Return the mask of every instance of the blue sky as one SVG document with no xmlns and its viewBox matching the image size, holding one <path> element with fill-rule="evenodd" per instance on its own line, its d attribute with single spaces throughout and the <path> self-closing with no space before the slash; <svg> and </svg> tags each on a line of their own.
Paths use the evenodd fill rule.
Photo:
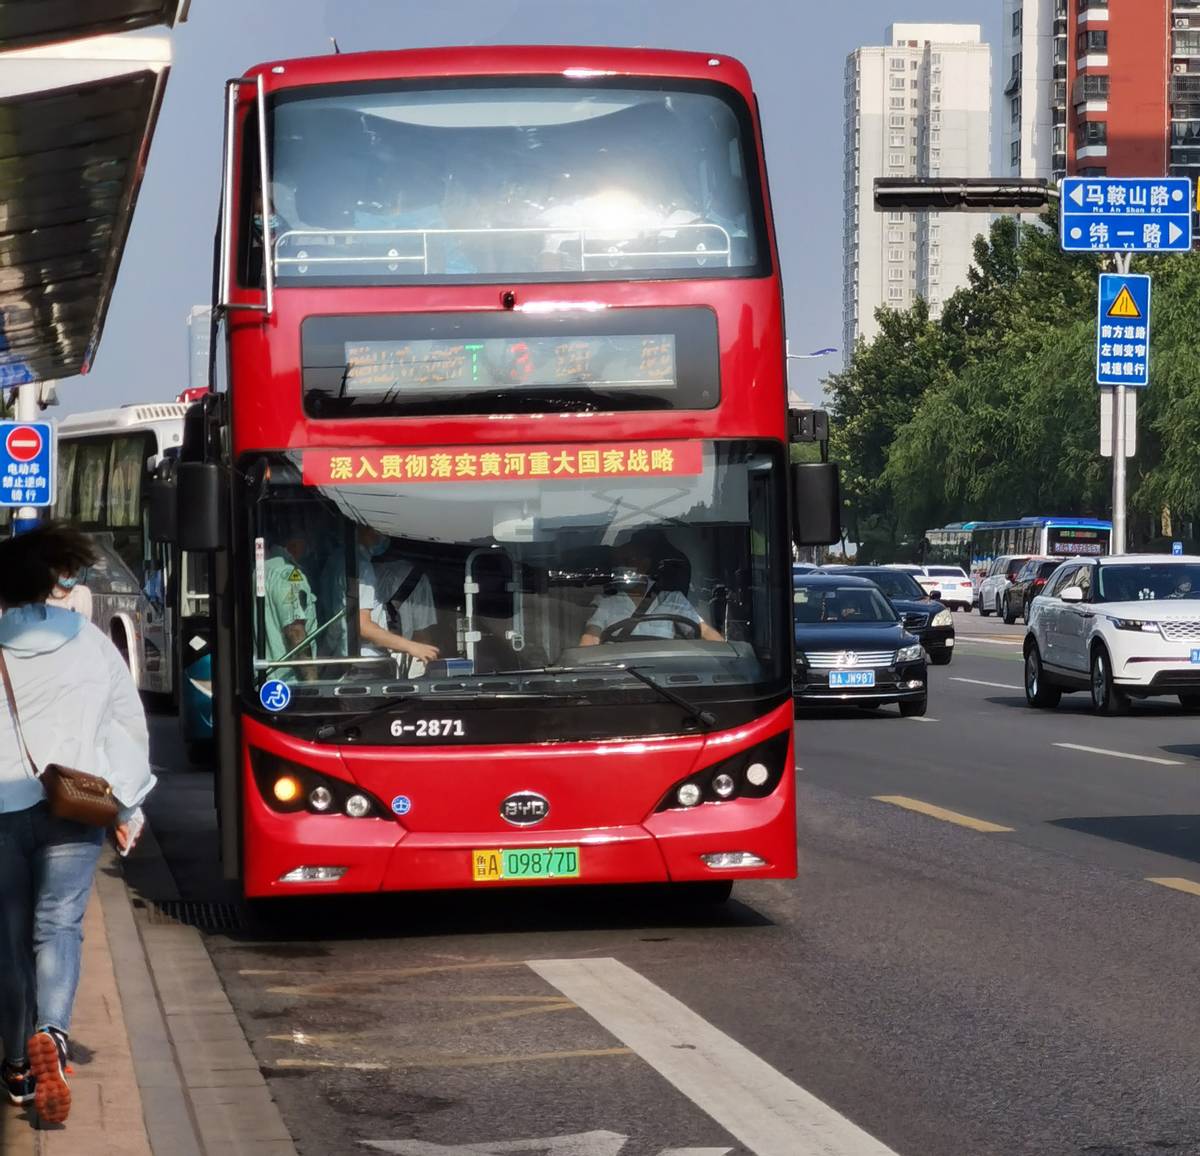
<svg viewBox="0 0 1200 1156">
<path fill-rule="evenodd" d="M 223 82 L 258 61 L 323 54 L 335 35 L 343 52 L 470 43 L 541 43 L 639 45 L 720 53 L 739 57 L 751 71 L 760 100 L 784 274 L 789 335 L 795 352 L 841 344 L 842 83 L 845 55 L 859 44 L 882 43 L 887 24 L 904 21 L 979 22 L 998 57 L 1002 0 L 666 0 L 269 0 L 193 0 L 190 20 L 173 31 L 174 67 L 102 342 L 91 374 L 59 383 L 60 414 L 138 401 L 172 399 L 187 383 L 186 316 L 191 305 L 207 303 L 210 294 L 212 242 L 219 190 Z M 793 387 L 810 399 L 819 397 L 818 379 L 838 364 L 833 358 L 793 364 Z"/>
</svg>

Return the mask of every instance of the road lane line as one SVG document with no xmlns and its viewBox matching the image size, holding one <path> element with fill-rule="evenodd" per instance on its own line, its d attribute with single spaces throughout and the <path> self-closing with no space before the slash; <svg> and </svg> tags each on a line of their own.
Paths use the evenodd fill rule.
<svg viewBox="0 0 1200 1156">
<path fill-rule="evenodd" d="M 1014 828 L 1000 825 L 952 811 L 926 802 L 903 796 L 873 796 L 874 800 L 893 805 L 944 821 L 986 833 L 1001 833 L 1012 832 Z"/>
<path fill-rule="evenodd" d="M 1147 877 L 1147 881 L 1169 888 L 1194 895 L 1200 896 L 1200 882 L 1178 877 Z"/>
<path fill-rule="evenodd" d="M 613 958 L 529 960 L 530 968 L 614 1035 L 757 1156 L 891 1156 L 895 1153 L 638 973 Z"/>
<path fill-rule="evenodd" d="M 977 636 L 961 633 L 956 633 L 956 644 L 960 645 L 964 643 L 983 643 L 992 645 L 1011 646 L 1018 646 L 1022 644 L 1023 639 L 1005 639 L 988 636 Z"/>
<path fill-rule="evenodd" d="M 1052 744 L 1056 747 L 1110 757 L 1166 766 L 1180 766 L 1185 765 L 1183 761 L 1123 752 L 1077 744 L 1060 742 Z"/>
<path fill-rule="evenodd" d="M 268 1067 L 300 1070 L 348 1068 L 354 1070 L 368 1071 L 419 1068 L 446 1068 L 490 1066 L 584 1058 L 600 1058 L 632 1055 L 634 1051 L 626 1046 L 600 1049 L 588 1049 L 521 1054 L 444 1056 L 406 1058 L 402 1055 L 386 1063 L 380 1062 L 283 1058 Z"/>
<path fill-rule="evenodd" d="M 921 723 L 937 723 L 941 720 L 926 716 L 914 716 L 906 721 Z"/>
<path fill-rule="evenodd" d="M 1003 684 L 994 682 L 951 676 L 950 681 L 998 689 L 1014 690 L 1019 691 L 1023 689 L 1021 685 L 1007 684 Z"/>
</svg>

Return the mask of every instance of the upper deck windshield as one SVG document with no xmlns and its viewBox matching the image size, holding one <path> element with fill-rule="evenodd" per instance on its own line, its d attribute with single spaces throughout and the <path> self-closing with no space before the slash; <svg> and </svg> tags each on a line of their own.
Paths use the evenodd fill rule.
<svg viewBox="0 0 1200 1156">
<path fill-rule="evenodd" d="M 776 576 L 787 563 L 779 448 L 758 442 L 665 443 L 659 446 L 497 447 L 466 450 L 298 451 L 269 460 L 269 481 L 264 481 L 248 511 L 256 573 L 245 576 L 254 590 L 253 686 L 283 678 L 292 688 L 296 706 L 321 699 L 321 710 L 367 710 L 394 697 L 452 701 L 491 699 L 489 706 L 586 690 L 588 704 L 606 707 L 632 695 L 637 702 L 656 701 L 656 691 L 628 672 L 631 666 L 689 700 L 720 702 L 785 687 L 789 635 Z M 250 462 L 250 474 L 267 478 L 266 461 Z"/>
<path fill-rule="evenodd" d="M 282 284 L 395 284 L 417 281 L 592 280 L 763 275 L 766 271 L 762 192 L 750 115 L 739 95 L 723 85 L 678 81 L 481 80 L 416 85 L 394 82 L 313 87 L 280 94 L 274 102 L 271 147 L 271 228 L 277 277 Z M 261 206 L 247 205 L 258 225 L 248 232 L 251 247 L 261 244 Z M 247 268 L 262 262 L 250 252 Z"/>
</svg>

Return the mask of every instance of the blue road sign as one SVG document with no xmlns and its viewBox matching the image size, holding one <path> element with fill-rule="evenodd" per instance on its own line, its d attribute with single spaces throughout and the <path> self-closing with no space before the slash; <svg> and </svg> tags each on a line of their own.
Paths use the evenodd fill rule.
<svg viewBox="0 0 1200 1156">
<path fill-rule="evenodd" d="M 1154 251 L 1173 252 L 1190 251 L 1192 244 L 1192 191 L 1190 178 L 1100 178 L 1068 177 L 1061 182 L 1061 246 L 1064 251 Z"/>
<path fill-rule="evenodd" d="M 1099 284 L 1097 334 L 1097 384 L 1147 387 L 1149 380 L 1150 302 L 1151 278 L 1145 275 L 1101 274 Z"/>
<path fill-rule="evenodd" d="M 0 507 L 14 508 L 27 507 L 47 507 L 53 505 L 55 499 L 54 440 L 52 423 L 46 422 L 0 421 Z"/>
<path fill-rule="evenodd" d="M 271 679 L 264 683 L 260 689 L 260 701 L 265 708 L 272 712 L 278 712 L 283 710 L 289 705 L 291 696 L 290 688 L 283 681 Z"/>
<path fill-rule="evenodd" d="M 1172 541 L 1172 554 L 1175 556 L 1183 556 L 1183 541 Z"/>
</svg>

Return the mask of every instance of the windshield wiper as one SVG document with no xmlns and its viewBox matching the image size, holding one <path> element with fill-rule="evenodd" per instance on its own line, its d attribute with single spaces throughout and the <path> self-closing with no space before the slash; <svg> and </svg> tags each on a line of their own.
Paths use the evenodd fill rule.
<svg viewBox="0 0 1200 1156">
<path fill-rule="evenodd" d="M 598 663 L 576 666 L 548 666 L 503 672 L 512 675 L 562 674 L 585 675 L 601 671 L 621 671 L 630 674 L 638 681 L 655 691 L 664 699 L 681 708 L 692 718 L 707 730 L 713 729 L 717 723 L 716 716 L 664 686 L 640 668 L 632 665 L 617 663 Z"/>
</svg>

